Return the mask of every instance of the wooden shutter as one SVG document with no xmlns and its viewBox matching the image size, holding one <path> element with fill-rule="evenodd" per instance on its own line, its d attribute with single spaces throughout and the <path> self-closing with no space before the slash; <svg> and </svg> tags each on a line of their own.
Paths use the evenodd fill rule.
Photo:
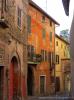
<svg viewBox="0 0 74 100">
<path fill-rule="evenodd" d="M 31 33 L 31 16 L 28 15 L 27 18 L 27 32 L 30 33 Z"/>
<path fill-rule="evenodd" d="M 50 42 L 52 42 L 52 32 L 50 32 Z"/>
<path fill-rule="evenodd" d="M 43 39 L 45 39 L 46 35 L 46 32 L 44 28 L 43 27 L 42 34 Z"/>
</svg>

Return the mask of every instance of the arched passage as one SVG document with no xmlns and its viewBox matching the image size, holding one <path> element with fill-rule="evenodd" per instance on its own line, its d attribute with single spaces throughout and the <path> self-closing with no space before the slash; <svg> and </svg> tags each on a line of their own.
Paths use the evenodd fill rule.
<svg viewBox="0 0 74 100">
<path fill-rule="evenodd" d="M 9 92 L 10 96 L 9 94 L 9 100 L 15 99 L 14 100 L 18 98 L 21 94 L 21 73 L 19 63 L 16 57 L 14 56 L 11 61 L 10 68 L 10 87 Z"/>
</svg>

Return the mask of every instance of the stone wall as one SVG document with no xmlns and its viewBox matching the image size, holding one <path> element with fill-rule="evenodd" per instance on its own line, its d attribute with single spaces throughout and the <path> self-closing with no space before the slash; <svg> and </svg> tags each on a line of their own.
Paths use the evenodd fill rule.
<svg viewBox="0 0 74 100">
<path fill-rule="evenodd" d="M 4 66 L 4 91 L 3 95 L 4 93 L 3 99 L 4 97 L 4 100 L 9 98 L 9 87 L 6 86 L 8 86 L 10 79 L 9 75 L 10 69 L 10 64 L 13 56 L 16 56 L 18 60 L 19 64 L 19 65 L 21 68 L 21 92 L 22 90 L 21 96 L 22 100 L 24 99 L 24 95 L 25 97 L 27 93 L 26 89 L 26 85 L 27 71 L 27 19 L 26 15 L 27 17 L 27 12 L 28 0 L 19 0 L 19 2 L 16 0 L 8 0 L 7 3 L 7 7 L 5 12 L 3 7 L 3 14 L 5 22 L 4 23 L 8 26 L 5 28 L 0 25 L 0 44 L 2 44 L 3 46 L 4 51 L 4 55 L 2 56 L 4 56 L 3 63 L 1 62 L 0 66 Z M 17 23 L 17 9 L 18 5 L 21 8 L 22 12 L 22 25 L 21 30 L 18 28 Z M 22 83 L 23 85 L 23 79 L 25 82 L 25 90 L 23 94 L 23 88 Z M 0 48 L 2 48 L 1 45 L 0 46 Z M 8 84 L 7 83 L 8 81 Z"/>
</svg>

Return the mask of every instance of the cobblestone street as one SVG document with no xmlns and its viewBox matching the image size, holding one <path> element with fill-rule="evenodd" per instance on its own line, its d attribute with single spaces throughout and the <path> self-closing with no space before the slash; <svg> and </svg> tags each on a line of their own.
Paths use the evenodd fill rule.
<svg viewBox="0 0 74 100">
<path fill-rule="evenodd" d="M 66 96 L 65 97 L 63 96 L 59 96 L 55 95 L 57 96 L 53 96 L 41 97 L 28 97 L 28 99 L 26 100 L 74 100 L 74 99 L 71 98 Z"/>
<path fill-rule="evenodd" d="M 68 97 L 62 97 L 59 96 L 55 97 L 31 97 L 26 100 L 74 100 L 74 99 L 72 99 Z"/>
</svg>

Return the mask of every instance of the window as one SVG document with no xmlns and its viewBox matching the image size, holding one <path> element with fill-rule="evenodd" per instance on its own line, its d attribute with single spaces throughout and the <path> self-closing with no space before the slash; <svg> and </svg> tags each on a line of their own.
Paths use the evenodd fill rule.
<svg viewBox="0 0 74 100">
<path fill-rule="evenodd" d="M 59 64 L 59 55 L 56 55 L 56 64 Z"/>
<path fill-rule="evenodd" d="M 21 28 L 21 10 L 18 6 L 18 17 L 17 15 L 18 19 L 18 27 Z"/>
<path fill-rule="evenodd" d="M 45 16 L 42 16 L 42 23 L 46 22 L 45 21 Z"/>
<path fill-rule="evenodd" d="M 30 35 L 31 31 L 31 16 L 28 15 L 27 18 L 27 31 Z"/>
<path fill-rule="evenodd" d="M 47 61 L 47 51 L 45 51 L 45 61 Z"/>
<path fill-rule="evenodd" d="M 42 60 L 43 62 L 44 60 L 44 50 L 41 50 Z"/>
<path fill-rule="evenodd" d="M 4 6 L 6 8 L 4 8 L 6 12 L 7 8 L 7 0 L 4 0 Z"/>
<path fill-rule="evenodd" d="M 52 32 L 50 32 L 50 42 L 52 42 Z"/>
<path fill-rule="evenodd" d="M 47 51 L 45 50 L 41 50 L 42 60 L 43 61 L 47 61 Z"/>
<path fill-rule="evenodd" d="M 53 66 L 51 65 L 55 63 L 55 61 L 54 52 L 49 52 L 48 54 L 48 58 L 50 65 L 51 68 Z"/>
<path fill-rule="evenodd" d="M 34 47 L 35 46 L 30 45 L 29 44 L 27 48 L 28 52 L 28 56 L 32 56 L 30 55 L 34 54 L 34 50 L 35 52 Z"/>
<path fill-rule="evenodd" d="M 50 26 L 52 26 L 52 21 L 50 19 Z"/>
<path fill-rule="evenodd" d="M 56 53 L 52 52 L 52 64 L 55 64 L 55 54 Z"/>
<path fill-rule="evenodd" d="M 58 41 L 56 41 L 56 46 L 58 46 Z"/>
<path fill-rule="evenodd" d="M 42 36 L 44 40 L 46 36 L 46 32 L 44 28 L 42 31 Z"/>
</svg>

